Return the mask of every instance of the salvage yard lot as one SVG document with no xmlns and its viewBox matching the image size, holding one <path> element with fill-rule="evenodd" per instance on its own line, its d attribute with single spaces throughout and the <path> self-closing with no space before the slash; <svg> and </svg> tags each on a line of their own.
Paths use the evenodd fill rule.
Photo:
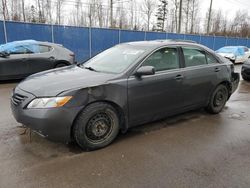
<svg viewBox="0 0 250 188">
<path fill-rule="evenodd" d="M 90 152 L 83 152 L 74 143 L 69 145 L 51 142 L 38 136 L 33 132 L 29 138 L 29 132 L 24 133 L 24 129 L 12 117 L 9 104 L 9 99 L 12 88 L 18 83 L 12 82 L 1 82 L 0 87 L 0 169 L 0 187 L 107 187 L 246 187 L 250 186 L 250 146 L 250 83 L 241 80 L 238 89 L 230 99 L 222 113 L 215 115 L 211 115 L 201 110 L 191 112 L 176 116 L 160 121 L 140 126 L 130 130 L 124 135 L 120 134 L 113 144 L 101 150 Z M 236 70 L 240 71 L 240 66 L 237 65 Z"/>
</svg>

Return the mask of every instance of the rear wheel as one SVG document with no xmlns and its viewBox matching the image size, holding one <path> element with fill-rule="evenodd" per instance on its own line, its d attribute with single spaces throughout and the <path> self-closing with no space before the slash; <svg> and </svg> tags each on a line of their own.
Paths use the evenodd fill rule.
<svg viewBox="0 0 250 188">
<path fill-rule="evenodd" d="M 229 94 L 228 87 L 222 84 L 220 85 L 218 85 L 214 91 L 210 99 L 208 106 L 207 105 L 206 109 L 209 113 L 216 114 L 221 112 L 225 105 L 227 101 Z"/>
<path fill-rule="evenodd" d="M 67 63 L 59 62 L 61 63 L 57 63 L 55 67 L 56 68 L 64 67 L 67 66 Z"/>
<path fill-rule="evenodd" d="M 99 103 L 94 103 L 86 107 L 79 115 L 76 120 L 73 131 L 74 137 L 77 143 L 82 149 L 87 150 L 94 150 L 105 147 L 111 143 L 115 139 L 118 134 L 119 130 L 119 119 L 116 110 L 111 105 L 101 102 L 97 102 Z"/>
</svg>

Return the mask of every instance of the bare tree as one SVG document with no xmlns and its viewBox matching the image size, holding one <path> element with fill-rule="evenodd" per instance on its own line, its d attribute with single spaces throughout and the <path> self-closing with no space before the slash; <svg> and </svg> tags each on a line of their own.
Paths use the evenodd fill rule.
<svg viewBox="0 0 250 188">
<path fill-rule="evenodd" d="M 147 27 L 148 32 L 150 29 L 150 23 L 152 15 L 155 9 L 155 4 L 154 0 L 144 0 L 142 6 L 142 11 L 145 12 L 146 15 Z"/>
<path fill-rule="evenodd" d="M 104 14 L 102 2 L 101 1 L 97 1 L 97 15 L 98 19 L 99 27 L 103 27 L 103 18 Z"/>
<path fill-rule="evenodd" d="M 190 1 L 192 0 L 186 0 L 185 3 L 185 5 L 183 9 L 185 14 L 186 19 L 185 22 L 185 33 L 188 33 L 188 29 L 190 17 L 190 7 L 191 9 L 190 4 L 191 6 Z"/>
<path fill-rule="evenodd" d="M 45 8 L 46 14 L 45 12 L 47 23 L 49 19 L 49 23 L 52 24 L 53 20 L 52 19 L 52 4 L 51 0 L 46 0 Z"/>
<path fill-rule="evenodd" d="M 178 18 L 179 4 L 178 0 L 174 0 L 174 4 L 175 12 L 174 10 L 175 18 L 175 30 L 177 33 L 178 27 Z"/>
<path fill-rule="evenodd" d="M 25 9 L 25 5 L 24 0 L 21 1 L 22 5 L 22 11 L 23 21 L 26 22 Z"/>
<path fill-rule="evenodd" d="M 197 20 L 198 11 L 199 7 L 199 0 L 191 0 L 191 8 L 190 6 L 191 20 L 190 33 L 193 33 L 194 31 L 195 20 Z"/>
<path fill-rule="evenodd" d="M 3 16 L 4 20 L 8 20 L 9 18 L 9 13 L 7 4 L 7 0 L 2 0 L 2 4 Z"/>
<path fill-rule="evenodd" d="M 209 33 L 210 29 L 210 24 L 211 18 L 212 8 L 213 0 L 210 0 L 210 5 L 208 13 L 208 17 L 207 26 L 207 33 Z"/>
<path fill-rule="evenodd" d="M 179 17 L 178 22 L 179 20 L 178 27 L 178 31 L 176 32 L 180 33 L 181 31 L 182 21 L 181 23 L 182 19 L 182 2 L 184 1 L 180 0 L 179 5 Z"/>
<path fill-rule="evenodd" d="M 235 16 L 230 26 L 230 35 L 239 36 L 245 37 L 249 35 L 249 17 L 247 12 L 246 11 L 242 11 L 241 10 L 237 11 Z"/>
<path fill-rule="evenodd" d="M 57 24 L 61 24 L 61 11 L 63 6 L 64 0 L 57 0 L 56 5 L 56 22 Z"/>
</svg>

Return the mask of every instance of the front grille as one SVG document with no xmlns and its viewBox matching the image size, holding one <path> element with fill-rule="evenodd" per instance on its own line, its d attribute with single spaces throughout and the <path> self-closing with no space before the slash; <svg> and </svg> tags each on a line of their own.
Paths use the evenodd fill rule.
<svg viewBox="0 0 250 188">
<path fill-rule="evenodd" d="M 20 94 L 14 93 L 11 99 L 12 103 L 16 106 L 20 105 L 25 99 L 26 98 L 28 97 L 25 96 Z"/>
</svg>

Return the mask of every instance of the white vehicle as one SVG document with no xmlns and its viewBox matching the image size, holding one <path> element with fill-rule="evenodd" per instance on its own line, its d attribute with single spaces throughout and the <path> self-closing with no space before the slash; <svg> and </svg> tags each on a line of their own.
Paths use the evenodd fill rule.
<svg viewBox="0 0 250 188">
<path fill-rule="evenodd" d="M 220 55 L 224 57 L 229 59 L 230 60 L 234 63 L 242 63 L 246 61 L 250 56 L 250 51 L 247 47 L 243 46 L 226 46 L 217 50 L 216 52 Z"/>
</svg>

